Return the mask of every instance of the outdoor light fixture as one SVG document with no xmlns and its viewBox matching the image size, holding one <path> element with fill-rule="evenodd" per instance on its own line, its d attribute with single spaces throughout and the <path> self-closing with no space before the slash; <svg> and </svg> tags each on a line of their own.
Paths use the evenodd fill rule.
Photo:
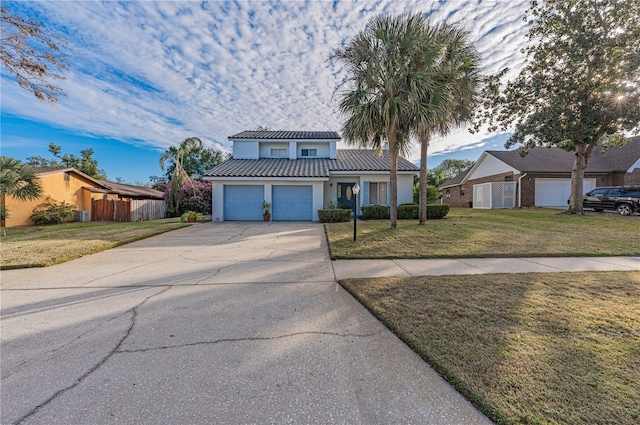
<svg viewBox="0 0 640 425">
<path fill-rule="evenodd" d="M 360 187 L 357 183 L 353 186 L 352 191 L 354 195 L 354 236 L 353 240 L 356 241 L 356 231 L 357 213 L 357 209 L 358 205 L 357 200 L 357 196 L 360 190 Z"/>
</svg>

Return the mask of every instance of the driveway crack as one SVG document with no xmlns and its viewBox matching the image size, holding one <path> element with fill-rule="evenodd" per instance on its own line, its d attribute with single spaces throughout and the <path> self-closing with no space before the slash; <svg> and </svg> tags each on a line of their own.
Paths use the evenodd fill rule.
<svg viewBox="0 0 640 425">
<path fill-rule="evenodd" d="M 106 320 L 101 322 L 95 326 L 88 330 L 82 333 L 71 340 L 57 347 L 47 351 L 42 354 L 47 355 L 52 354 L 66 347 L 83 338 L 84 336 L 93 332 L 97 329 L 121 316 L 122 315 L 117 315 L 119 316 L 114 316 Z M 28 363 L 32 361 L 32 359 L 26 359 L 14 366 L 15 371 L 6 375 L 2 375 L 2 379 L 7 379 L 19 370 L 23 366 Z"/>
<path fill-rule="evenodd" d="M 70 385 L 59 390 L 46 400 L 35 407 L 26 414 L 14 422 L 16 424 L 20 424 L 33 415 L 43 407 L 50 403 L 57 398 L 78 385 L 86 378 L 98 369 L 110 359 L 119 349 L 130 334 L 135 326 L 139 307 L 140 307 L 152 298 L 162 294 L 171 289 L 171 286 L 167 286 L 161 291 L 147 297 L 137 305 L 128 310 L 124 314 L 131 314 L 131 322 L 123 337 L 119 341 L 115 347 L 109 353 L 90 369 L 84 373 Z"/>
<path fill-rule="evenodd" d="M 228 343 L 254 341 L 268 341 L 307 335 L 322 335 L 339 337 L 344 338 L 352 337 L 357 338 L 365 338 L 377 335 L 381 332 L 376 332 L 363 334 L 347 333 L 343 334 L 339 333 L 320 331 L 310 331 L 306 332 L 299 332 L 269 337 L 257 337 L 235 338 L 226 338 L 209 341 L 201 341 L 175 345 L 163 346 L 137 349 L 123 350 L 119 350 L 118 353 L 137 353 L 162 350 L 188 347 L 206 345 L 212 345 L 222 343 Z"/>
</svg>

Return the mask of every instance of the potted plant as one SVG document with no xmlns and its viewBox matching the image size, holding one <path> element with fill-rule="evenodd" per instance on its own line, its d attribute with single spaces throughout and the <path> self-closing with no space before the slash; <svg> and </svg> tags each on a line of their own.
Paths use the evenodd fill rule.
<svg viewBox="0 0 640 425">
<path fill-rule="evenodd" d="M 270 211 L 271 205 L 271 203 L 270 203 L 265 200 L 264 202 L 263 200 L 263 207 L 264 211 L 263 216 L 264 221 L 266 222 L 270 221 L 271 217 Z"/>
<path fill-rule="evenodd" d="M 197 213 L 193 211 L 187 211 L 181 215 L 181 221 L 184 222 L 196 222 L 201 214 Z"/>
</svg>

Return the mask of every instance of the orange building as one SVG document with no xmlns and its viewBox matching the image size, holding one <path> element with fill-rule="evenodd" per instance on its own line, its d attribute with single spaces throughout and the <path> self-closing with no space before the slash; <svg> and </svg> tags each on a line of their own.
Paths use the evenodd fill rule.
<svg viewBox="0 0 640 425">
<path fill-rule="evenodd" d="M 42 190 L 42 196 L 36 200 L 22 201 L 7 195 L 5 203 L 8 213 L 6 221 L 6 227 L 13 227 L 33 224 L 29 218 L 36 207 L 44 203 L 50 203 L 54 204 L 62 202 L 73 205 L 79 210 L 92 211 L 92 200 L 99 199 L 115 200 L 146 199 L 163 200 L 163 193 L 149 188 L 119 184 L 97 180 L 74 168 L 54 168 L 34 167 L 36 175 L 39 179 Z"/>
</svg>

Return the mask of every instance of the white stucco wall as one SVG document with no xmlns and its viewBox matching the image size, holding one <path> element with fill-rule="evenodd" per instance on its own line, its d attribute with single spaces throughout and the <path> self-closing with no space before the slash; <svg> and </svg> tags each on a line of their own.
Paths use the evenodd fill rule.
<svg viewBox="0 0 640 425">
<path fill-rule="evenodd" d="M 471 180 L 504 173 L 511 172 L 518 175 L 520 171 L 510 166 L 486 152 L 483 154 L 474 168 L 467 176 L 464 180 Z"/>
<path fill-rule="evenodd" d="M 260 158 L 272 158 L 271 153 L 271 149 L 286 149 L 288 154 L 282 158 L 289 158 L 289 142 L 261 142 L 259 145 L 259 154 Z"/>
<path fill-rule="evenodd" d="M 358 183 L 362 188 L 364 182 L 385 182 L 389 183 L 388 190 L 390 190 L 390 182 L 388 173 L 367 173 L 359 175 L 332 175 L 324 185 L 324 205 L 326 208 L 331 200 L 337 203 L 337 192 L 339 183 Z M 398 205 L 405 203 L 413 203 L 413 174 L 398 174 Z M 359 206 L 368 205 L 363 198 L 364 194 L 361 189 L 358 199 Z"/>
<path fill-rule="evenodd" d="M 259 145 L 257 141 L 233 141 L 233 159 L 259 159 Z"/>
<path fill-rule="evenodd" d="M 297 145 L 297 158 L 330 158 L 330 142 L 322 143 L 299 142 Z M 314 157 L 302 157 L 302 149 L 316 149 L 318 154 Z"/>
</svg>

